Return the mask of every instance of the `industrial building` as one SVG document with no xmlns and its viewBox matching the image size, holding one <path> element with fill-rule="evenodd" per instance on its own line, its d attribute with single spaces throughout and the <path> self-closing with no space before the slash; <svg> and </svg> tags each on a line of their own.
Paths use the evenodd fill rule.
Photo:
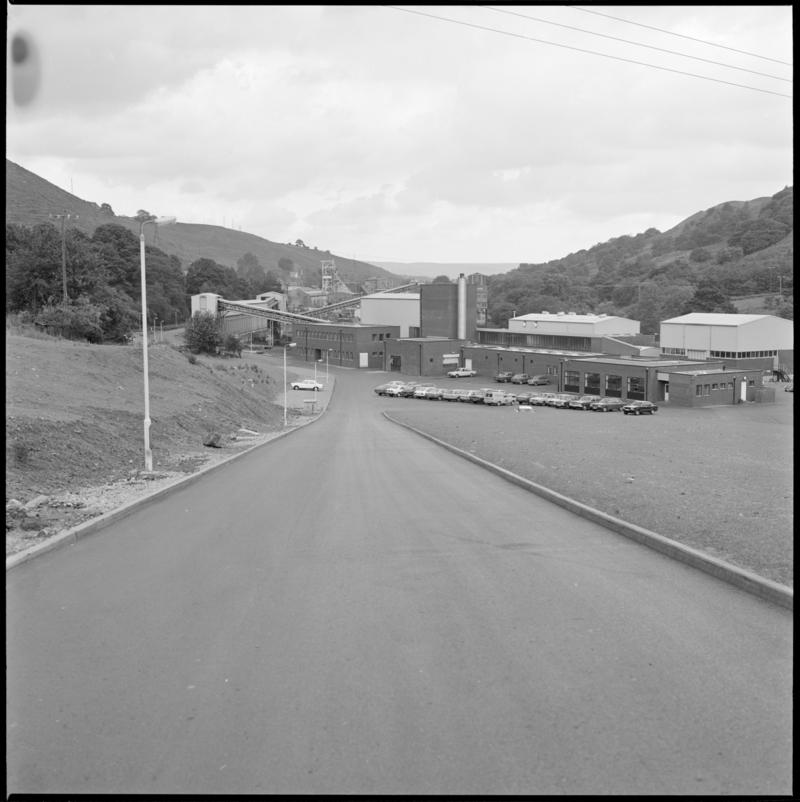
<svg viewBox="0 0 800 802">
<path fill-rule="evenodd" d="M 420 301 L 421 337 L 442 337 L 464 341 L 474 341 L 477 325 L 477 285 L 467 283 L 465 276 L 461 274 L 456 283 L 436 283 L 420 285 Z"/>
<path fill-rule="evenodd" d="M 575 351 L 591 353 L 603 353 L 619 356 L 656 357 L 660 354 L 654 335 L 641 335 L 639 321 L 602 314 L 549 313 L 545 311 L 513 317 L 508 321 L 508 329 L 477 329 L 477 340 L 479 344 L 491 346 Z"/>
<path fill-rule="evenodd" d="M 700 360 L 724 360 L 727 368 L 756 369 L 764 371 L 783 369 L 788 373 L 793 373 L 793 322 L 772 315 L 691 313 L 663 321 L 660 326 L 660 349 L 663 356 L 668 357 L 677 356 Z"/>
<path fill-rule="evenodd" d="M 626 400 L 647 400 L 657 403 L 676 403 L 683 406 L 697 406 L 713 404 L 736 403 L 740 400 L 757 401 L 771 400 L 763 392 L 763 372 L 757 368 L 746 370 L 732 370 L 720 361 L 704 362 L 685 359 L 630 359 L 598 356 L 567 359 L 561 365 L 560 389 L 567 392 L 614 397 Z"/>
<path fill-rule="evenodd" d="M 391 325 L 373 325 L 346 323 L 328 323 L 321 320 L 319 323 L 305 322 L 291 324 L 291 337 L 295 344 L 293 358 L 307 362 L 324 361 L 340 366 L 354 368 L 385 369 L 385 343 L 397 341 L 400 333 L 400 327 Z"/>
</svg>

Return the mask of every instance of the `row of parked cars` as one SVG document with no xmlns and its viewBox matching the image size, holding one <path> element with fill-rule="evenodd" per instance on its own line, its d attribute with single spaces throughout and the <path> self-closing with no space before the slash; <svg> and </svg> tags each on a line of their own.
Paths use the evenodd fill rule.
<svg viewBox="0 0 800 802">
<path fill-rule="evenodd" d="M 605 412 L 621 411 L 626 415 L 652 414 L 658 410 L 658 406 L 652 402 L 641 400 L 626 401 L 617 398 L 578 394 L 534 391 L 516 394 L 497 389 L 489 388 L 466 390 L 451 388 L 444 388 L 413 382 L 393 381 L 374 388 L 375 393 L 382 396 L 479 403 L 489 406 L 520 404 L 535 406 L 551 406 L 555 408 L 587 410 Z"/>
<path fill-rule="evenodd" d="M 544 374 L 530 376 L 526 373 L 498 372 L 494 377 L 494 382 L 503 383 L 537 385 L 547 385 L 552 383 L 554 377 Z"/>
</svg>

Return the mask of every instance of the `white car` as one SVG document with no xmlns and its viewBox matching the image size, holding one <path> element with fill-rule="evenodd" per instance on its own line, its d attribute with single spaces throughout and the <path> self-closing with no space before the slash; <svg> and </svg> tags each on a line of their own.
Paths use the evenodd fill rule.
<svg viewBox="0 0 800 802">
<path fill-rule="evenodd" d="M 477 375 L 477 371 L 470 369 L 461 367 L 447 372 L 447 376 L 455 378 L 462 377 L 473 377 Z"/>
<path fill-rule="evenodd" d="M 323 390 L 323 384 L 320 383 L 312 379 L 306 379 L 290 383 L 293 390 L 306 390 L 319 391 Z"/>
</svg>

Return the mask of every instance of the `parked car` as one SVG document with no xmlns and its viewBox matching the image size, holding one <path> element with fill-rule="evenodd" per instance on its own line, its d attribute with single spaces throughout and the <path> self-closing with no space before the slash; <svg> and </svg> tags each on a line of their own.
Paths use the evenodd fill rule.
<svg viewBox="0 0 800 802">
<path fill-rule="evenodd" d="M 463 402 L 476 403 L 483 403 L 484 395 L 483 391 L 479 390 L 466 390 L 459 400 Z"/>
<path fill-rule="evenodd" d="M 523 373 L 514 374 L 510 380 L 511 383 L 518 384 L 526 384 L 530 378 L 529 374 Z"/>
<path fill-rule="evenodd" d="M 467 377 L 472 377 L 477 375 L 477 371 L 463 367 L 461 367 L 447 372 L 447 376 L 452 378 Z"/>
<path fill-rule="evenodd" d="M 321 391 L 324 385 L 312 379 L 303 379 L 305 380 L 296 381 L 291 383 L 291 388 L 294 390 L 304 390 Z"/>
<path fill-rule="evenodd" d="M 543 406 L 547 405 L 548 400 L 554 397 L 557 393 L 549 392 L 537 392 L 530 394 L 529 403 L 532 405 Z"/>
<path fill-rule="evenodd" d="M 596 395 L 584 395 L 569 401 L 568 406 L 572 409 L 580 409 L 584 410 L 588 409 L 593 402 L 601 400 L 601 397 Z"/>
<path fill-rule="evenodd" d="M 442 391 L 441 400 L 452 401 L 459 401 L 462 395 L 466 393 L 466 390 L 452 389 L 447 388 Z"/>
<path fill-rule="evenodd" d="M 552 383 L 552 377 L 547 375 L 535 375 L 529 378 L 527 382 L 530 385 L 546 385 Z"/>
<path fill-rule="evenodd" d="M 625 404 L 625 402 L 618 398 L 610 397 L 604 397 L 599 400 L 591 403 L 589 409 L 592 411 L 611 412 L 620 410 Z"/>
<path fill-rule="evenodd" d="M 486 405 L 510 405 L 516 402 L 516 396 L 501 390 L 488 390 L 484 396 L 483 403 Z"/>
<path fill-rule="evenodd" d="M 426 398 L 427 391 L 431 389 L 435 389 L 428 385 L 421 385 L 417 386 L 413 393 L 413 398 Z"/>
<path fill-rule="evenodd" d="M 393 397 L 401 397 L 406 390 L 409 386 L 407 383 L 401 383 L 397 384 L 391 384 L 387 387 L 383 393 L 383 395 Z M 410 386 L 415 387 L 417 385 L 412 385 Z"/>
<path fill-rule="evenodd" d="M 531 394 L 526 392 L 516 394 L 517 403 L 522 404 L 529 404 L 531 396 Z"/>
<path fill-rule="evenodd" d="M 644 400 L 635 400 L 627 403 L 622 407 L 622 411 L 625 415 L 632 414 L 636 415 L 645 414 L 652 414 L 658 410 L 658 406 L 651 402 Z"/>
<path fill-rule="evenodd" d="M 425 398 L 429 400 L 441 400 L 443 392 L 442 388 L 432 387 L 428 387 L 425 393 Z"/>
<path fill-rule="evenodd" d="M 545 401 L 546 405 L 558 408 L 567 408 L 570 401 L 576 397 L 571 394 L 561 393 L 551 395 L 553 396 Z"/>
<path fill-rule="evenodd" d="M 410 382 L 403 385 L 399 386 L 397 393 L 398 397 L 411 397 L 419 385 L 415 382 Z"/>
<path fill-rule="evenodd" d="M 406 383 L 400 380 L 399 379 L 379 385 L 374 388 L 374 392 L 379 395 L 386 395 L 386 391 L 393 386 L 400 386 Z"/>
<path fill-rule="evenodd" d="M 494 377 L 495 382 L 509 382 L 514 374 L 510 372 L 498 372 Z"/>
</svg>

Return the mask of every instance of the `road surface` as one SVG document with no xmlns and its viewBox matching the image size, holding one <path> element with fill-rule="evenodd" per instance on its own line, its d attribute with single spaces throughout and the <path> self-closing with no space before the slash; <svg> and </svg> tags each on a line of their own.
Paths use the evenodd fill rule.
<svg viewBox="0 0 800 802">
<path fill-rule="evenodd" d="M 591 794 L 791 794 L 792 614 L 568 513 L 384 419 L 371 388 L 386 376 L 342 370 L 329 410 L 318 422 L 280 438 L 94 535 L 17 567 L 7 574 L 7 785 L 9 793 L 403 794 L 520 795 Z"/>
</svg>

